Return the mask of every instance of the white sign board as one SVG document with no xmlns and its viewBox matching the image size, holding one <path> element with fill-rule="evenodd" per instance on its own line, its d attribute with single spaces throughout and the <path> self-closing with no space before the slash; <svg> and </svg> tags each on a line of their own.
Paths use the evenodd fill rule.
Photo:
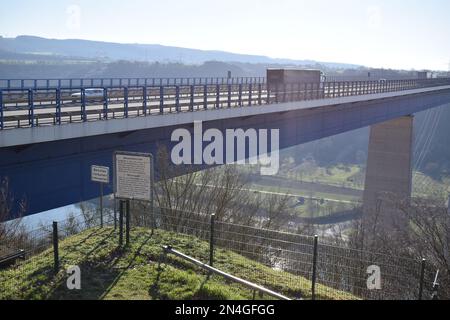
<svg viewBox="0 0 450 320">
<path fill-rule="evenodd" d="M 152 156 L 149 154 L 144 154 L 119 152 L 115 154 L 114 164 L 115 166 L 115 196 L 119 199 L 151 201 L 152 197 Z"/>
<path fill-rule="evenodd" d="M 109 175 L 109 167 L 97 166 L 93 165 L 92 167 L 91 165 L 91 181 L 100 183 L 109 184 L 110 180 Z"/>
</svg>

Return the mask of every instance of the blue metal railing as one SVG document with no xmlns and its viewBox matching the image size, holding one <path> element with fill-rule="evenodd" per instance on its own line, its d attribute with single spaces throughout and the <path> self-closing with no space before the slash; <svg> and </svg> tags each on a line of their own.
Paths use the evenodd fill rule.
<svg viewBox="0 0 450 320">
<path fill-rule="evenodd" d="M 213 85 L 236 84 L 257 84 L 266 82 L 266 77 L 240 77 L 236 78 L 216 77 L 197 77 L 193 78 L 89 78 L 85 79 L 81 78 L 63 79 L 0 79 L 0 90 L 7 89 L 50 89 L 63 88 L 67 89 L 76 88 L 104 88 L 130 86 L 173 86 L 177 85 L 181 86 L 190 85 Z"/>
<path fill-rule="evenodd" d="M 0 90 L 0 129 L 32 127 L 43 125 L 59 125 L 76 121 L 84 122 L 98 120 L 106 120 L 110 118 L 127 118 L 131 116 L 145 116 L 157 113 L 159 114 L 223 108 L 227 108 L 310 100 L 325 99 L 374 94 L 440 86 L 450 86 L 450 78 L 418 80 L 362 81 L 311 83 L 274 84 L 268 85 L 264 83 L 235 84 L 155 86 L 140 86 L 104 87 L 102 94 L 98 97 L 86 96 L 88 88 L 80 87 L 70 89 L 66 88 L 47 89 L 6 89 Z"/>
<path fill-rule="evenodd" d="M 4 123 L 3 118 L 4 120 L 3 105 L 3 93 L 4 92 L 0 91 L 0 129 L 1 131 L 4 127 Z"/>
</svg>

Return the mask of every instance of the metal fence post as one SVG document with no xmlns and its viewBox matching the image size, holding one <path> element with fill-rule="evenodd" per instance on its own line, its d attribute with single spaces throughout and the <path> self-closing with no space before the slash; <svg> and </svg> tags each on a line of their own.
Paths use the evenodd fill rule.
<svg viewBox="0 0 450 320">
<path fill-rule="evenodd" d="M 318 246 L 318 237 L 316 234 L 314 238 L 313 257 L 313 261 L 312 280 L 312 285 L 311 289 L 312 295 L 312 300 L 315 300 L 316 298 L 316 284 L 317 270 L 317 266 Z"/>
<path fill-rule="evenodd" d="M 119 209 L 119 246 L 122 246 L 123 244 L 123 223 L 124 205 L 124 201 L 122 200 L 120 200 Z"/>
<path fill-rule="evenodd" d="M 126 246 L 128 246 L 130 242 L 130 221 L 131 217 L 130 212 L 130 200 L 127 200 L 126 203 Z"/>
<path fill-rule="evenodd" d="M 115 196 L 113 201 L 114 205 L 114 230 L 117 230 L 117 202 Z"/>
<path fill-rule="evenodd" d="M 104 226 L 104 222 L 103 211 L 104 213 L 103 204 L 103 199 L 104 195 L 103 188 L 103 183 L 100 183 L 100 227 L 103 228 Z"/>
<path fill-rule="evenodd" d="M 210 232 L 210 265 L 212 268 L 214 261 L 214 240 L 215 214 L 213 214 L 211 215 Z"/>
<path fill-rule="evenodd" d="M 421 264 L 420 282 L 419 287 L 419 295 L 418 300 L 422 300 L 423 296 L 423 292 L 424 280 L 425 275 L 426 259 L 422 259 Z"/>
<path fill-rule="evenodd" d="M 53 227 L 52 225 L 53 233 L 53 237 L 52 235 L 53 241 L 54 261 L 54 272 L 57 273 L 58 273 L 59 269 L 59 264 L 60 266 L 59 259 L 59 247 L 58 228 L 58 224 L 57 222 L 53 222 Z"/>
</svg>

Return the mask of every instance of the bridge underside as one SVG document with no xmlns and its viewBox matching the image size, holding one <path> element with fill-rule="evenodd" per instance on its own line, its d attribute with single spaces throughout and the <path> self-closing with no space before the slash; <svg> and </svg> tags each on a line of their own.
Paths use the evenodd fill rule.
<svg viewBox="0 0 450 320">
<path fill-rule="evenodd" d="M 184 125 L 171 126 L 80 138 L 0 148 L 0 177 L 8 177 L 10 182 L 10 190 L 15 200 L 25 198 L 28 207 L 27 214 L 32 214 L 94 198 L 99 195 L 98 186 L 90 181 L 90 166 L 95 164 L 112 167 L 112 157 L 114 150 L 156 153 L 159 144 L 170 148 L 174 145 L 169 140 L 174 129 L 185 128 L 193 133 L 193 124 L 182 124 Z M 203 123 L 203 129 L 216 128 L 223 132 L 227 129 L 280 129 L 280 149 L 286 148 L 398 118 L 450 103 L 450 90 L 375 100 L 363 102 L 340 104 L 310 109 L 303 109 L 265 114 L 257 114 L 246 117 L 207 121 Z M 112 192 L 112 185 L 106 187 L 106 192 Z"/>
</svg>

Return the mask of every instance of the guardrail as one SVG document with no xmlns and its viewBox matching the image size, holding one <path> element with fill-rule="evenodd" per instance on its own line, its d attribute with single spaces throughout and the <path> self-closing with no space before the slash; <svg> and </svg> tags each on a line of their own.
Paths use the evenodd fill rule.
<svg viewBox="0 0 450 320">
<path fill-rule="evenodd" d="M 221 276 L 229 280 L 240 284 L 245 286 L 254 291 L 266 294 L 277 299 L 284 300 L 291 300 L 291 299 L 273 291 L 260 286 L 232 275 L 210 266 L 180 252 L 176 250 L 169 246 L 163 246 L 163 249 L 166 254 L 169 253 L 192 263 L 208 271 Z"/>
<path fill-rule="evenodd" d="M 57 79 L 0 79 L 0 90 L 5 89 L 54 89 L 59 88 L 63 89 L 78 88 L 112 87 L 133 86 L 145 86 L 192 85 L 239 84 L 257 84 L 266 82 L 265 77 L 236 77 L 232 78 L 224 77 L 198 77 L 188 78 L 178 77 L 176 78 L 79 78 Z"/>
<path fill-rule="evenodd" d="M 357 81 L 310 83 L 299 83 L 269 86 L 265 83 L 198 85 L 127 86 L 109 87 L 100 88 L 98 93 L 92 95 L 92 91 L 83 87 L 71 88 L 41 89 L 8 89 L 0 90 L 0 130 L 13 128 L 32 127 L 46 125 L 57 125 L 76 122 L 99 121 L 111 119 L 136 117 L 171 113 L 190 112 L 202 110 L 239 107 L 311 100 L 335 98 L 402 91 L 415 89 L 450 85 L 450 78 L 418 80 Z"/>
</svg>

